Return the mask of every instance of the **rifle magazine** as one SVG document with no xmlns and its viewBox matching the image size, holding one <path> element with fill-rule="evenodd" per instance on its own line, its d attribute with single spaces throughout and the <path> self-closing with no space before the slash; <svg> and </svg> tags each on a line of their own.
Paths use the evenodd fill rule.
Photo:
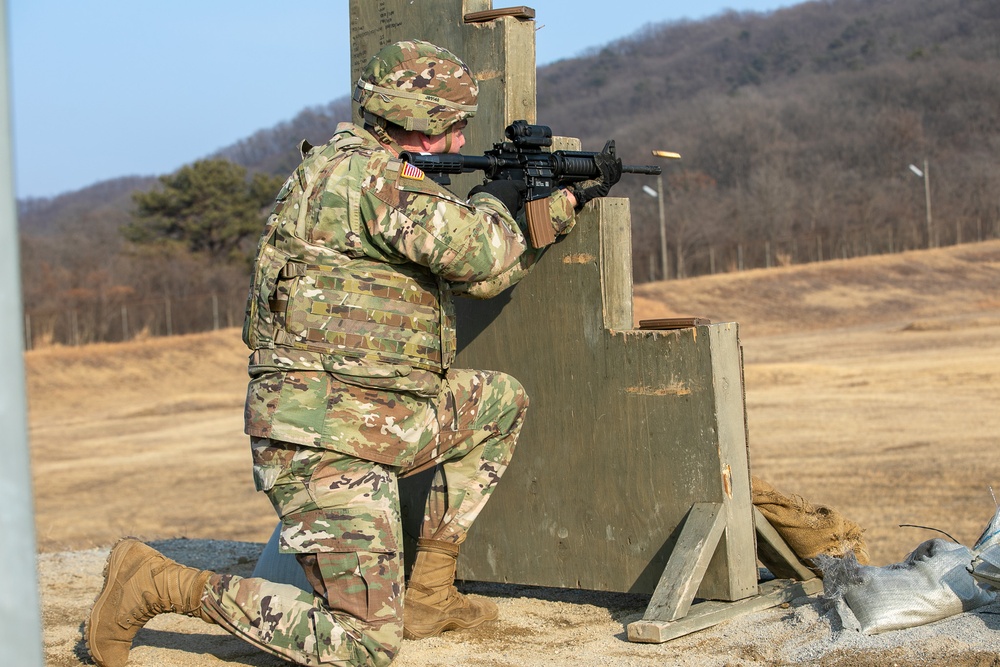
<svg viewBox="0 0 1000 667">
<path fill-rule="evenodd" d="M 555 238 L 549 206 L 549 201 L 547 197 L 526 202 L 525 209 L 530 243 L 536 249 L 545 247 L 554 243 Z"/>
</svg>

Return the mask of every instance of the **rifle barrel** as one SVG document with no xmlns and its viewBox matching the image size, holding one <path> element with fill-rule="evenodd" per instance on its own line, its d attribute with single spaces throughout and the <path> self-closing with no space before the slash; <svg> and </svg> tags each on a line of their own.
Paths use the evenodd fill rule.
<svg viewBox="0 0 1000 667">
<path fill-rule="evenodd" d="M 660 166 L 648 165 L 644 166 L 632 165 L 623 165 L 622 169 L 623 173 L 631 173 L 647 175 L 659 175 L 663 172 Z"/>
</svg>

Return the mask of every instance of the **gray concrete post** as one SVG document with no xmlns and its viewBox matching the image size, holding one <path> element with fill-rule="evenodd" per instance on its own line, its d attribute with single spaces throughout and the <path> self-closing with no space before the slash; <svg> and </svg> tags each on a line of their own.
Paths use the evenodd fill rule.
<svg viewBox="0 0 1000 667">
<path fill-rule="evenodd" d="M 30 666 L 43 664 L 40 609 L 37 582 L 35 533 L 33 519 L 33 500 L 28 447 L 23 349 L 24 342 L 20 316 L 22 312 L 20 288 L 18 240 L 13 179 L 9 101 L 7 8 L 5 0 L 0 0 L 0 34 L 4 43 L 0 53 L 0 94 L 2 101 L 0 118 L 0 248 L 7 248 L 0 263 L 0 281 L 9 288 L 0 291 L 0 310 L 5 316 L 0 319 L 0 352 L 4 374 L 0 387 L 0 422 L 4 427 L 4 437 L 0 440 L 4 465 L 0 466 L 0 566 L 0 652 L 6 665 Z"/>
</svg>

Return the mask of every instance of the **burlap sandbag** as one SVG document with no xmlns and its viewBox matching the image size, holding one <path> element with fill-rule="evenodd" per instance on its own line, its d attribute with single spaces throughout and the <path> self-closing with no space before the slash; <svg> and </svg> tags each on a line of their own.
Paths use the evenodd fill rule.
<svg viewBox="0 0 1000 667">
<path fill-rule="evenodd" d="M 752 476 L 752 502 L 760 511 L 800 559 L 809 564 L 817 556 L 843 557 L 850 550 L 861 565 L 871 562 L 863 536 L 864 530 L 856 523 L 847 519 L 837 511 L 829 507 L 811 504 L 799 495 L 784 495 L 767 482 Z"/>
</svg>

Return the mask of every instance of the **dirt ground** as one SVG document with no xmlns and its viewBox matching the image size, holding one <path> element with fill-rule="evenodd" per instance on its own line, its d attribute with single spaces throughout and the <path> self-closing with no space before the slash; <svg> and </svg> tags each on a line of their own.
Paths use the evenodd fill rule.
<svg viewBox="0 0 1000 667">
<path fill-rule="evenodd" d="M 1000 241 L 937 250 L 642 285 L 636 288 L 636 319 L 683 314 L 740 322 L 744 354 L 752 472 L 786 491 L 835 507 L 864 526 L 874 564 L 891 564 L 937 532 L 899 525 L 914 524 L 940 530 L 971 546 L 996 509 L 990 489 L 1000 486 L 996 457 L 1000 415 Z M 26 356 L 46 660 L 51 666 L 88 664 L 79 630 L 98 587 L 106 550 L 122 534 L 151 539 L 183 563 L 248 574 L 276 521 L 267 500 L 253 491 L 241 410 L 245 380 L 245 353 L 236 329 L 208 334 L 83 347 L 34 350 Z M 817 596 L 744 617 L 663 645 L 631 644 L 624 639 L 624 626 L 640 617 L 648 599 L 637 596 L 468 583 L 468 591 L 492 597 L 501 608 L 501 619 L 488 628 L 405 644 L 398 665 L 780 665 L 805 664 L 843 667 L 905 665 L 1000 665 L 1000 605 L 920 628 L 867 638 L 842 629 L 824 600 Z M 171 615 L 158 617 L 139 635 L 130 665 L 279 664 L 211 626 Z"/>
</svg>

